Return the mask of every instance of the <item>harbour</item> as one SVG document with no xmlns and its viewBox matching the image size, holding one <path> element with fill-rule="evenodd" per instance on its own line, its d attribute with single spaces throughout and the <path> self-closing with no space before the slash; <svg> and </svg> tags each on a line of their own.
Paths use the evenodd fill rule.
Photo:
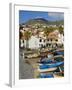
<svg viewBox="0 0 72 90">
<path fill-rule="evenodd" d="M 23 76 L 24 78 L 24 76 L 28 76 L 29 79 L 29 77 L 32 78 L 53 78 L 60 77 L 64 77 L 64 50 L 62 49 L 58 49 L 54 50 L 52 49 L 50 50 L 49 50 L 45 52 L 44 50 L 44 52 L 40 51 L 42 52 L 38 51 L 40 52 L 35 51 L 33 52 L 29 51 L 29 53 L 27 50 L 26 54 L 24 51 L 24 57 L 23 54 L 23 50 L 21 54 L 20 53 L 22 60 L 24 63 L 24 65 L 22 62 L 23 66 L 27 65 L 27 66 L 23 68 L 29 68 L 24 70 L 26 71 L 21 71 L 23 72 L 21 73 Z M 25 73 L 24 72 L 27 72 L 28 69 L 28 73 Z M 23 75 L 22 73 L 23 73 L 25 74 Z M 29 67 L 30 65 L 30 69 Z M 46 54 L 43 54 L 44 53 Z M 31 77 L 30 76 L 31 74 Z"/>
</svg>

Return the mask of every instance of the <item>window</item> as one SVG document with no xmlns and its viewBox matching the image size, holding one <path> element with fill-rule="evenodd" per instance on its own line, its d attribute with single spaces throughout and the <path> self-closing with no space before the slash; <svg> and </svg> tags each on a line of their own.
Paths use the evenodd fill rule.
<svg viewBox="0 0 72 90">
<path fill-rule="evenodd" d="M 44 41 L 45 43 L 45 40 Z"/>
<path fill-rule="evenodd" d="M 51 44 L 48 45 L 51 46 Z"/>
<path fill-rule="evenodd" d="M 23 42 L 24 44 L 24 39 Z"/>
<path fill-rule="evenodd" d="M 52 39 L 51 40 L 52 42 Z"/>
<path fill-rule="evenodd" d="M 48 46 L 48 44 L 45 45 Z"/>
<path fill-rule="evenodd" d="M 58 46 L 57 43 L 56 46 Z"/>
<path fill-rule="evenodd" d="M 38 40 L 41 42 L 42 42 L 42 39 Z"/>
<path fill-rule="evenodd" d="M 46 40 L 49 41 L 49 39 Z"/>
<path fill-rule="evenodd" d="M 43 45 L 41 43 L 41 48 L 43 48 Z"/>
<path fill-rule="evenodd" d="M 57 39 L 54 41 L 59 41 Z"/>
</svg>

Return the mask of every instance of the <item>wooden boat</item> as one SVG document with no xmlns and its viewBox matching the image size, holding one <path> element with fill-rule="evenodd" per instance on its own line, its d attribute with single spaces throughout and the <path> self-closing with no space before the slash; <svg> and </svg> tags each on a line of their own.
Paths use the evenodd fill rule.
<svg viewBox="0 0 72 90">
<path fill-rule="evenodd" d="M 38 76 L 41 78 L 54 78 L 53 74 L 50 74 L 42 73 Z"/>
<path fill-rule="evenodd" d="M 47 69 L 57 67 L 61 65 L 64 65 L 64 62 L 55 62 L 57 63 L 47 64 L 43 64 L 38 67 L 41 69 Z"/>
<path fill-rule="evenodd" d="M 64 57 L 62 55 L 58 55 L 54 57 L 54 59 L 57 63 L 58 62 L 64 61 Z"/>
<path fill-rule="evenodd" d="M 52 68 L 47 68 L 49 69 L 45 68 L 47 69 L 42 69 L 38 68 L 38 70 L 40 73 L 45 72 L 47 72 L 54 71 L 58 68 L 56 67 Z"/>
<path fill-rule="evenodd" d="M 38 64 L 41 65 L 45 64 L 48 65 L 46 64 L 51 65 L 52 63 L 56 63 L 56 61 L 52 60 L 49 60 L 45 61 L 40 61 L 36 63 L 40 63 Z"/>
<path fill-rule="evenodd" d="M 60 72 L 57 72 L 52 75 L 55 77 L 64 77 L 64 73 Z"/>
<path fill-rule="evenodd" d="M 63 55 L 64 57 L 64 50 L 56 50 L 52 53 L 55 55 Z"/>
</svg>

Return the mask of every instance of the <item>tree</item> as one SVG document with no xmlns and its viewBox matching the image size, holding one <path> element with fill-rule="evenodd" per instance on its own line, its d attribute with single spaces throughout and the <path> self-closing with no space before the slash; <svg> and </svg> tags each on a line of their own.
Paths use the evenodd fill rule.
<svg viewBox="0 0 72 90">
<path fill-rule="evenodd" d="M 59 26 L 59 31 L 62 35 L 64 32 L 63 30 L 65 29 L 61 26 Z"/>
<path fill-rule="evenodd" d="M 54 29 L 51 25 L 49 28 L 49 29 L 51 33 Z"/>
<path fill-rule="evenodd" d="M 46 27 L 44 30 L 44 34 L 46 37 L 47 39 L 50 32 L 51 32 L 51 28 Z"/>
<path fill-rule="evenodd" d="M 29 40 L 31 36 L 31 32 L 29 31 L 25 31 L 24 34 L 24 38 L 26 41 L 26 50 L 29 46 Z"/>
</svg>

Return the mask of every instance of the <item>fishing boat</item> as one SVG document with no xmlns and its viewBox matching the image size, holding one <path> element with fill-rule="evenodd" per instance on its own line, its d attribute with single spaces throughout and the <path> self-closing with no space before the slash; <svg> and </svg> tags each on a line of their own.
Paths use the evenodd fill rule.
<svg viewBox="0 0 72 90">
<path fill-rule="evenodd" d="M 64 77 L 64 74 L 61 72 L 56 72 L 52 75 L 55 77 Z"/>
<path fill-rule="evenodd" d="M 63 55 L 64 57 L 64 50 L 56 50 L 52 53 L 55 55 Z"/>
<path fill-rule="evenodd" d="M 38 70 L 40 73 L 44 72 L 42 73 L 46 72 L 49 72 L 54 71 L 58 68 L 56 67 L 52 67 L 54 68 L 46 68 L 42 69 L 38 68 Z"/>
<path fill-rule="evenodd" d="M 47 69 L 57 67 L 61 65 L 65 65 L 64 64 L 63 60 L 62 62 L 58 62 L 50 64 L 45 64 L 39 65 L 39 68 L 42 69 Z"/>
<path fill-rule="evenodd" d="M 54 59 L 57 63 L 58 62 L 64 61 L 64 57 L 62 55 L 58 55 L 54 57 Z"/>
<path fill-rule="evenodd" d="M 40 60 L 40 61 L 36 63 L 43 64 L 49 64 L 57 62 L 53 60 L 43 59 L 44 60 Z"/>
<path fill-rule="evenodd" d="M 42 78 L 54 78 L 53 74 L 52 74 L 40 73 L 39 77 Z"/>
</svg>

